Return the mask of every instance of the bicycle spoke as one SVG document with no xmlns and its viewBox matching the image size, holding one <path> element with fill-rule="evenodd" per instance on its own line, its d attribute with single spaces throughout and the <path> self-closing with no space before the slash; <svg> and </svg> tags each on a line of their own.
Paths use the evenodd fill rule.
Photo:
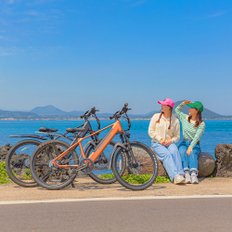
<svg viewBox="0 0 232 232">
<path fill-rule="evenodd" d="M 49 176 L 52 172 L 50 169 L 47 174 L 41 178 L 41 180 L 46 182 L 49 178 L 48 179 Z"/>
<path fill-rule="evenodd" d="M 24 187 L 32 187 L 37 185 L 38 184 L 34 181 L 30 172 L 30 158 L 37 147 L 40 143 L 39 141 L 33 140 L 23 140 L 12 147 L 8 154 L 6 161 L 6 168 L 8 175 L 12 181 L 13 181 L 17 184 Z"/>
<path fill-rule="evenodd" d="M 53 165 L 50 166 L 51 161 L 61 153 L 61 152 L 66 150 L 69 146 L 68 144 L 62 141 L 55 140 L 46 142 L 40 146 L 40 147 L 34 154 L 31 161 L 32 167 L 31 165 L 33 177 L 39 185 L 48 189 L 60 189 L 65 187 L 70 184 L 75 179 L 76 173 L 70 172 L 71 168 L 67 169 L 57 168 L 53 167 Z M 61 165 L 78 164 L 77 156 L 75 152 L 69 152 L 71 153 L 56 162 Z"/>
</svg>

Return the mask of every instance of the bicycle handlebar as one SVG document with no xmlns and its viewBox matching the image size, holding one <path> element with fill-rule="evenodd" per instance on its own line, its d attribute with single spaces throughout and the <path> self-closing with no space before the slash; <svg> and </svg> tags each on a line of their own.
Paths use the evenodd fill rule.
<svg viewBox="0 0 232 232">
<path fill-rule="evenodd" d="M 126 119 L 128 123 L 128 130 L 130 130 L 131 126 L 131 124 L 129 116 L 127 114 L 128 111 L 132 109 L 130 108 L 128 108 L 128 103 L 125 103 L 122 109 L 120 110 L 122 111 L 117 111 L 116 114 L 115 112 L 113 116 L 110 116 L 111 121 L 113 119 L 117 119 L 115 120 L 119 119 L 124 113 Z"/>
<path fill-rule="evenodd" d="M 110 119 L 114 119 L 112 118 L 118 119 L 124 114 L 128 115 L 127 114 L 127 113 L 130 109 L 131 111 L 131 108 L 128 108 L 128 103 L 125 103 L 122 109 L 120 110 L 122 111 L 116 111 L 118 112 L 114 113 L 114 115 L 110 117 Z"/>
<path fill-rule="evenodd" d="M 87 116 L 87 114 L 90 112 L 88 111 L 87 111 L 82 115 L 79 117 L 82 119 Z"/>
<path fill-rule="evenodd" d="M 96 119 L 98 125 L 98 129 L 99 129 L 101 128 L 100 121 L 96 115 L 96 112 L 100 111 L 95 108 L 97 107 L 92 107 L 91 109 L 87 111 L 82 115 L 79 117 L 82 119 L 88 120 L 89 117 L 92 116 Z"/>
<path fill-rule="evenodd" d="M 80 118 L 87 118 L 91 116 L 91 115 L 95 115 L 96 113 L 96 112 L 100 111 L 95 108 L 97 107 L 92 107 L 91 109 L 87 111 L 82 115 L 81 114 Z"/>
<path fill-rule="evenodd" d="M 121 111 L 117 111 L 114 115 L 109 117 L 110 119 L 111 120 L 115 118 L 115 119 L 120 117 L 118 117 L 120 112 Z"/>
</svg>

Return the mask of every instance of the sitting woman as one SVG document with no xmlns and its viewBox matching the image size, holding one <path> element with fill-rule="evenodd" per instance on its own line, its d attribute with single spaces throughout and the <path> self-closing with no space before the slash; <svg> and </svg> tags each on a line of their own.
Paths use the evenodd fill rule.
<svg viewBox="0 0 232 232">
<path fill-rule="evenodd" d="M 203 111 L 203 107 L 202 103 L 197 101 L 193 103 L 188 100 L 183 101 L 175 110 L 182 124 L 184 140 L 180 143 L 179 147 L 179 151 L 182 159 L 182 163 L 185 173 L 185 179 L 186 183 L 198 184 L 198 161 L 199 155 L 201 151 L 200 144 L 200 139 L 204 132 L 205 128 L 205 124 L 202 120 L 202 116 L 201 114 Z M 189 115 L 185 114 L 181 111 L 184 105 L 186 105 L 190 107 L 189 111 Z"/>
<path fill-rule="evenodd" d="M 161 113 L 154 114 L 150 122 L 148 133 L 152 140 L 152 149 L 156 154 L 159 160 L 161 160 L 168 174 L 170 179 L 176 184 L 184 184 L 185 182 L 184 173 L 181 162 L 181 158 L 177 147 L 175 143 L 179 140 L 180 136 L 180 126 L 179 121 L 172 113 L 174 105 L 174 100 L 167 98 L 163 101 L 157 101 L 162 106 Z"/>
</svg>

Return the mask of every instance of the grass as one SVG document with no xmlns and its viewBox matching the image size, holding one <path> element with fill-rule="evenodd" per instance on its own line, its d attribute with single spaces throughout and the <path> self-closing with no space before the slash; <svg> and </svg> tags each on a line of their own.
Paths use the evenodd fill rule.
<svg viewBox="0 0 232 232">
<path fill-rule="evenodd" d="M 141 184 L 147 181 L 152 176 L 149 174 L 143 174 L 139 175 L 129 174 L 128 175 L 124 175 L 123 178 L 124 179 L 128 182 L 132 184 Z M 158 175 L 154 183 L 169 183 L 170 181 L 171 180 L 167 177 L 159 176 Z M 103 174 L 98 177 L 105 179 L 110 179 L 111 177 L 111 179 L 115 176 L 112 174 Z"/>
<path fill-rule="evenodd" d="M 25 180 L 32 180 L 32 174 L 30 173 L 30 169 L 28 168 L 24 170 L 26 172 L 22 175 L 22 179 Z"/>
<path fill-rule="evenodd" d="M 6 172 L 5 165 L 6 167 L 5 162 L 0 162 L 0 184 L 6 184 L 11 182 Z"/>
<path fill-rule="evenodd" d="M 0 184 L 4 184 L 11 183 L 11 181 L 7 174 L 6 169 L 6 167 L 5 162 L 0 162 Z M 27 180 L 31 180 L 32 178 L 30 171 L 30 169 L 26 169 L 24 174 L 21 177 L 22 179 Z"/>
<path fill-rule="evenodd" d="M 143 174 L 139 175 L 129 174 L 128 175 L 124 175 L 123 178 L 128 182 L 132 184 L 141 184 L 147 181 L 151 176 L 150 174 Z M 6 184 L 11 182 L 6 172 L 5 165 L 6 167 L 5 162 L 0 162 L 0 184 Z M 161 176 L 158 176 L 155 181 L 154 183 L 168 183 L 170 182 L 169 178 Z M 23 175 L 23 179 L 26 180 L 30 180 L 31 178 L 30 170 L 28 169 L 29 170 L 25 170 L 25 174 Z M 108 179 L 112 178 L 111 179 L 115 176 L 112 174 L 103 174 L 99 176 L 101 178 Z"/>
<path fill-rule="evenodd" d="M 158 176 L 156 179 L 155 183 L 170 183 L 171 182 L 169 178 L 167 177 L 162 176 Z"/>
</svg>

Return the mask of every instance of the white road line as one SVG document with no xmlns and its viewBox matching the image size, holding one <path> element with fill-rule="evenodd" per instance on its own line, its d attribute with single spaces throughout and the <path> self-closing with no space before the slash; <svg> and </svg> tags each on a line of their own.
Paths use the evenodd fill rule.
<svg viewBox="0 0 232 232">
<path fill-rule="evenodd" d="M 154 196 L 134 197 L 119 197 L 99 198 L 92 198 L 72 199 L 62 199 L 42 200 L 28 200 L 8 201 L 0 201 L 0 205 L 7 205 L 26 204 L 31 204 L 50 203 L 59 203 L 78 202 L 82 202 L 101 201 L 121 201 L 140 200 L 172 200 L 191 199 L 209 199 L 228 198 L 232 198 L 232 195 L 192 195 L 190 196 Z"/>
</svg>

